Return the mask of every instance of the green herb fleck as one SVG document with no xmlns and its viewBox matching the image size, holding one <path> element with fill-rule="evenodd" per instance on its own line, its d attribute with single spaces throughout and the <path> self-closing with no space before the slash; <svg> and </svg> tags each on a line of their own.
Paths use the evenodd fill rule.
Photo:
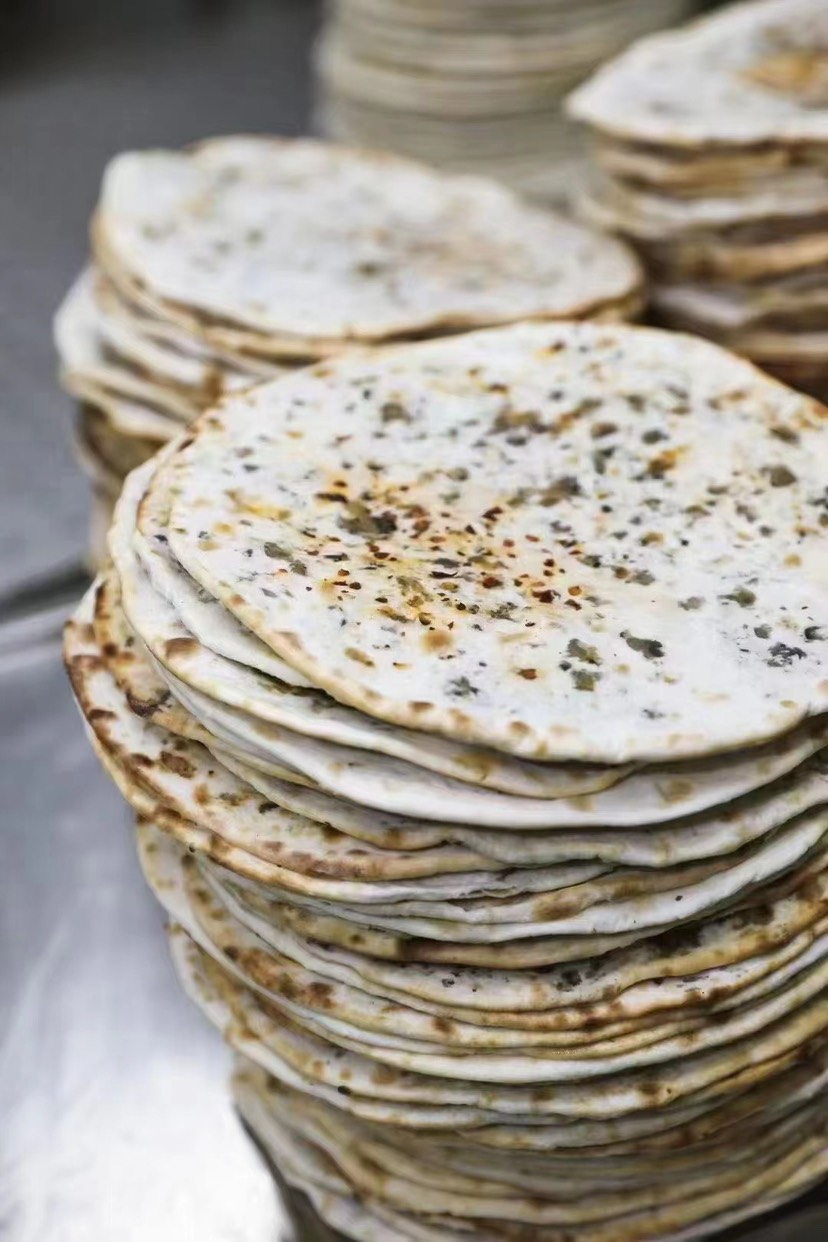
<svg viewBox="0 0 828 1242">
<path fill-rule="evenodd" d="M 538 498 L 541 505 L 548 507 L 555 505 L 563 499 L 581 494 L 581 488 L 577 479 L 573 476 L 562 476 L 541 491 Z"/>
<path fill-rule="evenodd" d="M 467 677 L 462 676 L 449 682 L 447 688 L 450 695 L 458 698 L 474 696 L 479 693 L 478 689 L 471 683 Z"/>
<path fill-rule="evenodd" d="M 602 661 L 599 653 L 596 647 L 591 645 L 586 644 L 577 639 L 572 639 L 568 644 L 566 654 L 588 664 L 595 665 L 599 665 Z"/>
<path fill-rule="evenodd" d="M 771 659 L 767 661 L 768 665 L 775 668 L 790 666 L 794 660 L 805 658 L 806 654 L 801 648 L 789 646 L 783 643 L 779 642 L 773 645 L 770 649 L 770 653 Z"/>
<path fill-rule="evenodd" d="M 412 421 L 411 415 L 401 403 L 392 401 L 384 403 L 381 409 L 381 419 L 384 425 L 396 421 L 400 421 L 408 423 Z"/>
<path fill-rule="evenodd" d="M 275 542 L 266 542 L 264 545 L 264 552 L 266 556 L 272 559 L 286 560 L 290 560 L 292 555 L 291 550 Z"/>
<path fill-rule="evenodd" d="M 621 636 L 630 648 L 643 655 L 648 659 L 661 659 L 664 655 L 664 650 L 663 645 L 659 640 L 637 637 L 626 632 L 622 632 Z"/>
<path fill-rule="evenodd" d="M 797 482 L 797 477 L 787 466 L 781 465 L 772 465 L 763 468 L 762 472 L 768 479 L 772 487 L 776 488 L 788 486 Z"/>
<path fill-rule="evenodd" d="M 721 598 L 726 601 L 731 601 L 736 603 L 741 607 L 751 607 L 756 601 L 756 596 L 754 592 L 744 587 L 739 587 L 731 593 L 724 595 Z"/>
</svg>

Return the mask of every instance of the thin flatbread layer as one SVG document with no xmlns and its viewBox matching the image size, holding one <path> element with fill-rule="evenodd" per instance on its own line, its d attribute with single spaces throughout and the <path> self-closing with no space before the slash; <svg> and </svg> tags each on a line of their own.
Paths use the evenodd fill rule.
<svg viewBox="0 0 828 1242">
<path fill-rule="evenodd" d="M 291 933 L 278 917 L 266 918 L 242 898 L 214 882 L 206 866 L 200 869 L 211 895 L 229 916 L 270 946 L 317 973 L 446 1021 L 444 1033 L 451 1039 L 454 1022 L 505 1031 L 560 1032 L 546 1042 L 562 1046 L 596 1044 L 645 1030 L 662 1039 L 667 1027 L 682 1023 L 689 1029 L 709 1013 L 739 1008 L 777 989 L 803 968 L 809 954 L 825 954 L 827 927 L 821 919 L 775 950 L 760 956 L 687 976 L 679 964 L 671 965 L 672 978 L 653 980 L 655 952 L 648 962 L 649 941 L 644 943 L 641 954 L 619 952 L 614 958 L 583 962 L 580 969 L 586 981 L 594 971 L 593 992 L 599 991 L 599 980 L 604 982 L 609 994 L 605 1000 L 582 1005 L 566 990 L 552 1000 L 553 1009 L 542 1009 L 543 987 L 529 979 L 524 990 L 535 993 L 530 1011 L 494 1008 L 510 995 L 505 987 L 498 988 L 496 971 L 488 982 L 482 972 L 459 968 L 442 975 L 443 995 L 423 997 L 423 970 L 412 964 L 386 971 L 380 979 L 370 958 L 336 952 Z M 444 998 L 464 991 L 476 990 L 479 1004 L 489 1003 L 485 1009 L 448 1005 Z M 556 971 L 549 971 L 543 982 L 551 990 Z M 644 981 L 634 984 L 636 967 Z M 569 976 L 578 977 L 578 967 L 569 969 Z M 447 993 L 446 977 L 456 986 Z M 566 969 L 556 974 L 566 980 Z M 440 1042 L 431 1030 L 432 1042 Z"/>
<path fill-rule="evenodd" d="M 149 406 L 161 409 L 171 417 L 185 423 L 196 416 L 203 407 L 185 394 L 149 377 L 113 353 L 101 331 L 102 316 L 95 302 L 93 291 L 94 278 L 90 271 L 83 271 L 69 291 L 54 318 L 54 335 L 65 383 L 70 387 L 81 385 L 94 386 Z"/>
<path fill-rule="evenodd" d="M 118 155 L 105 174 L 96 227 L 110 260 L 162 301 L 256 334 L 304 337 L 310 344 L 440 332 L 531 317 L 575 317 L 627 298 L 640 284 L 636 262 L 620 244 L 525 204 L 492 181 L 442 175 L 420 165 L 390 156 L 306 142 L 231 137 L 207 142 L 187 152 L 155 151 Z"/>
<path fill-rule="evenodd" d="M 379 1076 L 371 1059 L 338 1049 L 321 1038 L 304 1031 L 220 968 L 179 926 L 170 929 L 172 955 L 184 989 L 235 1048 L 279 1080 L 297 1086 L 355 1116 L 402 1126 L 409 1130 L 495 1127 L 504 1120 L 493 1097 L 491 1109 L 476 1108 L 463 1100 L 466 1087 L 389 1069 Z M 732 1098 L 700 1097 L 693 1102 L 598 1121 L 562 1119 L 541 1124 L 540 1117 L 512 1112 L 511 1123 L 531 1126 L 546 1142 L 538 1172 L 543 1177 L 549 1152 L 577 1153 L 588 1147 L 616 1150 L 675 1150 L 723 1132 L 746 1117 L 812 1098 L 825 1082 L 825 1053 L 791 1066 L 779 1066 L 775 1077 L 744 1090 L 734 1084 Z M 454 1150 L 454 1162 L 474 1169 L 504 1159 L 495 1146 L 486 1151 L 470 1144 L 465 1151 Z M 528 1182 L 531 1167 L 525 1155 L 522 1160 Z"/>
<path fill-rule="evenodd" d="M 297 981 L 281 966 L 270 972 L 264 983 L 264 959 L 243 947 L 244 936 L 233 937 L 236 948 L 228 955 L 229 942 L 220 924 L 213 923 L 208 932 L 192 913 L 187 892 L 171 854 L 143 856 L 148 879 L 165 908 L 205 950 L 309 1030 L 319 1032 L 343 1048 L 359 1051 L 393 1067 L 466 1082 L 502 1083 L 504 1089 L 532 1083 L 556 1083 L 562 1091 L 593 1093 L 589 1079 L 602 1078 L 609 1112 L 628 1090 L 622 1085 L 628 1073 L 664 1074 L 669 1063 L 669 1087 L 663 1079 L 666 1099 L 681 1099 L 684 1079 L 702 1085 L 718 1079 L 750 1060 L 780 1054 L 798 1031 L 820 1032 L 827 1018 L 820 1000 L 825 964 L 812 965 L 780 993 L 719 1024 L 620 1056 L 578 1060 L 562 1057 L 560 1049 L 535 1050 L 533 1055 L 464 1053 L 463 1057 L 405 1050 L 402 1041 L 378 1034 L 330 1015 L 326 1003 L 309 1010 L 303 1000 L 307 986 L 301 969 L 293 967 Z M 345 1010 L 353 1016 L 361 1010 L 368 1014 L 367 998 L 352 990 Z M 347 995 L 340 985 L 327 984 L 326 996 Z M 396 1007 L 388 1006 L 376 1014 L 385 1025 Z M 693 1049 L 694 1055 L 674 1059 L 683 1044 Z M 555 1111 L 563 1110 L 564 1100 L 555 1095 Z M 247 977 L 251 969 L 260 977 Z M 218 929 L 219 941 L 211 939 Z"/>
<path fill-rule="evenodd" d="M 222 767 L 202 746 L 171 734 L 130 707 L 112 676 L 95 656 L 75 655 L 70 639 L 66 651 L 75 690 L 100 743 L 133 780 L 174 813 L 240 849 L 272 861 L 274 881 L 303 892 L 349 904 L 368 902 L 375 913 L 403 926 L 422 917 L 471 925 L 466 934 L 479 938 L 471 927 L 487 927 L 495 940 L 520 935 L 524 919 L 533 924 L 536 934 L 561 932 L 614 933 L 624 930 L 622 913 L 612 913 L 618 899 L 635 927 L 667 921 L 661 911 L 673 910 L 672 893 L 681 892 L 683 919 L 730 894 L 737 883 L 755 884 L 796 859 L 819 840 L 827 813 L 818 806 L 733 854 L 712 861 L 659 869 L 609 868 L 605 863 L 565 862 L 492 876 L 495 865 L 478 860 L 479 873 L 460 874 L 467 861 L 463 851 L 437 845 L 433 851 L 389 851 L 372 847 L 268 802 L 263 803 L 257 790 Z M 366 877 L 370 884 L 310 879 L 314 871 L 322 877 Z M 304 880 L 284 870 L 292 866 L 309 876 Z M 443 873 L 454 877 L 442 882 L 435 878 Z"/>
<path fill-rule="evenodd" d="M 828 21 L 822 0 L 758 0 L 731 6 L 701 21 L 644 39 L 596 72 L 568 101 L 569 115 L 618 138 L 695 150 L 713 147 L 815 144 L 828 143 L 828 107 L 825 94 Z"/>
<path fill-rule="evenodd" d="M 783 774 L 825 745 L 825 730 L 821 722 L 803 726 L 773 744 L 709 763 L 664 765 L 621 780 L 625 769 L 530 764 L 497 753 L 383 725 L 322 695 L 297 695 L 290 685 L 308 683 L 274 655 L 267 663 L 281 675 L 275 682 L 199 643 L 152 584 L 132 546 L 131 534 L 143 487 L 154 467 L 150 462 L 126 481 L 110 535 L 110 550 L 118 573 L 121 596 L 132 626 L 154 656 L 158 672 L 180 702 L 215 736 L 220 746 L 269 772 L 273 763 L 302 771 L 309 780 L 341 797 L 387 812 L 504 827 L 524 828 L 664 821 L 733 799 Z M 213 645 L 233 643 L 258 657 L 260 642 L 229 615 L 218 636 L 201 611 L 195 622 L 210 625 Z M 504 786 L 521 791 L 518 797 L 498 793 Z M 215 598 L 206 595 L 200 603 L 212 611 Z M 585 787 L 598 790 L 583 797 L 572 795 Z M 372 744 L 385 752 L 377 755 L 364 748 Z M 543 788 L 553 795 L 549 800 L 538 795 Z M 601 790 L 616 777 L 620 784 Z"/>
<path fill-rule="evenodd" d="M 177 864 L 174 849 L 144 857 L 149 879 L 163 904 L 203 947 L 256 990 L 262 992 L 312 1030 L 320 1029 L 343 1047 L 359 1047 L 383 1063 L 448 1078 L 506 1084 L 568 1082 L 624 1072 L 676 1061 L 691 1063 L 717 1049 L 722 1052 L 732 1043 L 744 1053 L 745 1041 L 804 1012 L 823 993 L 826 965 L 819 945 L 804 953 L 802 969 L 780 988 L 723 1017 L 719 1022 L 683 1032 L 681 1028 L 658 1042 L 634 1041 L 625 1052 L 623 1036 L 617 1041 L 619 1052 L 589 1056 L 590 1048 L 541 1047 L 553 1037 L 522 1033 L 526 1043 L 503 1053 L 486 1050 L 484 1032 L 454 1023 L 452 1052 L 418 1038 L 412 1033 L 428 1024 L 426 1016 L 391 1002 L 379 1003 L 357 989 L 320 977 L 270 950 L 270 958 L 255 947 L 257 941 L 216 915 L 206 891 L 187 879 L 188 863 Z"/>
<path fill-rule="evenodd" d="M 374 717 L 536 759 L 575 759 L 606 763 L 698 757 L 767 741 L 828 708 L 827 646 L 821 641 L 828 600 L 819 516 L 826 431 L 824 410 L 707 342 L 643 329 L 528 325 L 387 352 L 375 360 L 338 360 L 265 386 L 203 419 L 171 466 L 177 488 L 170 521 L 170 547 L 191 575 L 284 659 L 336 698 Z M 758 538 L 744 509 L 762 511 L 764 536 Z M 268 554 L 274 547 L 289 554 L 287 563 Z"/>
<path fill-rule="evenodd" d="M 558 766 L 527 763 L 481 747 L 474 748 L 418 733 L 405 733 L 340 705 L 278 658 L 186 574 L 169 550 L 169 508 L 171 502 L 164 463 L 175 459 L 175 448 L 164 455 L 141 500 L 132 537 L 133 548 L 153 587 L 170 605 L 170 625 L 191 619 L 204 636 L 204 645 L 219 655 L 228 655 L 229 627 L 233 627 L 231 658 L 252 670 L 245 682 L 241 671 L 216 661 L 187 676 L 187 669 L 199 656 L 194 649 L 187 653 L 182 644 L 166 649 L 171 636 L 152 635 L 152 620 L 148 614 L 145 631 L 147 644 L 159 660 L 193 687 L 218 700 L 213 710 L 219 711 L 223 693 L 229 695 L 232 706 L 249 709 L 252 714 L 310 734 L 419 763 L 455 779 L 526 797 L 573 797 L 607 788 L 627 775 L 627 767 Z M 284 695 L 281 711 L 262 693 L 269 688 L 271 701 L 278 697 L 278 687 L 255 682 L 256 671 L 302 686 L 307 693 Z M 125 549 L 119 560 L 121 576 L 127 580 L 132 562 Z M 124 541 L 128 538 L 131 507 L 126 498 L 123 507 Z M 147 475 L 149 470 L 129 482 L 129 497 Z M 247 744 L 255 743 L 255 735 L 247 734 Z M 154 628 L 164 625 L 162 612 Z M 226 683 L 234 684 L 234 694 Z"/>
<path fill-rule="evenodd" d="M 528 1239 L 537 1234 L 537 1224 L 523 1225 L 514 1220 L 477 1219 L 474 1224 L 456 1212 L 442 1217 L 428 1211 L 434 1203 L 424 1188 L 416 1211 L 408 1212 L 387 1207 L 384 1193 L 401 1190 L 391 1178 L 378 1194 L 362 1192 L 357 1199 L 350 1199 L 353 1163 L 340 1145 L 321 1139 L 321 1146 L 297 1133 L 295 1116 L 283 1111 L 293 1092 L 265 1080 L 263 1074 L 246 1068 L 235 1080 L 240 1110 L 286 1176 L 308 1194 L 325 1220 L 367 1242 L 442 1242 L 447 1238 L 464 1238 L 469 1228 L 485 1242 L 501 1239 Z M 817 1118 L 806 1127 L 804 1139 L 792 1147 L 782 1147 L 770 1167 L 756 1166 L 738 1182 L 727 1185 L 727 1166 L 716 1165 L 711 1187 L 673 1205 L 625 1214 L 603 1223 L 580 1224 L 577 1234 L 592 1242 L 638 1242 L 655 1237 L 673 1242 L 707 1234 L 711 1222 L 723 1225 L 756 1212 L 818 1179 L 828 1163 L 821 1148 L 821 1126 Z"/>
</svg>

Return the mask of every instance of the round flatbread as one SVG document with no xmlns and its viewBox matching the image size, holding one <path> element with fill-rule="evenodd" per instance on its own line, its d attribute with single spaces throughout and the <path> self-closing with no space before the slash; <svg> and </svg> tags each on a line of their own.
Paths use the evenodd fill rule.
<svg viewBox="0 0 828 1242">
<path fill-rule="evenodd" d="M 770 380 L 736 357 L 699 340 L 640 329 L 590 325 L 522 326 L 389 352 L 374 360 L 338 359 L 265 386 L 205 417 L 171 465 L 175 489 L 169 532 L 172 552 L 192 577 L 284 660 L 338 700 L 386 721 L 492 747 L 527 758 L 614 763 L 700 756 L 761 743 L 828 709 L 828 585 L 823 544 L 825 418 L 823 408 Z"/>
<path fill-rule="evenodd" d="M 183 319 L 216 321 L 254 337 L 306 341 L 311 350 L 346 342 L 444 331 L 527 318 L 586 316 L 635 295 L 641 278 L 635 261 L 622 245 L 523 203 L 493 182 L 444 175 L 395 157 L 301 141 L 237 138 L 213 140 L 187 152 L 155 151 L 129 153 L 115 158 L 105 175 L 96 224 L 97 249 L 108 271 L 118 271 Z"/>
<path fill-rule="evenodd" d="M 821 0 L 755 0 L 751 3 L 734 4 L 707 19 L 642 40 L 598 72 L 569 98 L 569 112 L 575 118 L 621 138 L 692 149 L 719 145 L 758 146 L 764 143 L 819 145 L 828 142 L 828 14 Z"/>
</svg>

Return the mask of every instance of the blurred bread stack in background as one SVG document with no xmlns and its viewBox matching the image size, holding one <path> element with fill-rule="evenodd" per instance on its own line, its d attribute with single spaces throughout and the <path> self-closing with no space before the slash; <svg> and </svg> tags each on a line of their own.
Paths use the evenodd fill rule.
<svg viewBox="0 0 828 1242">
<path fill-rule="evenodd" d="M 542 198 L 557 198 L 572 175 L 578 137 L 561 112 L 561 101 L 592 69 L 642 35 L 684 19 L 697 5 L 685 0 L 470 0 L 334 0 L 317 47 L 317 69 L 320 86 L 319 125 L 327 135 L 339 140 L 397 151 L 454 170 L 484 172 L 508 182 L 522 192 Z"/>
<path fill-rule="evenodd" d="M 77 279 L 56 316 L 55 333 L 63 386 L 80 402 L 76 450 L 94 488 L 92 561 L 104 560 L 103 540 L 123 478 L 220 397 L 320 358 L 348 350 L 531 318 L 627 318 L 642 304 L 639 264 L 623 244 L 554 214 L 525 204 L 499 184 L 479 178 L 448 176 L 407 160 L 314 142 L 245 137 L 216 139 L 187 150 L 122 153 L 107 168 L 92 227 L 92 265 Z"/>
<path fill-rule="evenodd" d="M 600 71 L 571 97 L 570 112 L 593 130 L 594 173 L 582 200 L 586 216 L 635 243 L 651 273 L 653 310 L 664 325 L 700 332 L 729 346 L 794 385 L 825 399 L 828 395 L 828 10 L 825 0 L 756 0 L 731 6 L 683 29 L 645 39 Z"/>
</svg>

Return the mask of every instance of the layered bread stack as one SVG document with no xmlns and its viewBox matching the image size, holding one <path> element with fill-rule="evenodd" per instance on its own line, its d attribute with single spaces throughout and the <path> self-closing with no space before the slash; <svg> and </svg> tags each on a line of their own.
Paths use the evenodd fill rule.
<svg viewBox="0 0 828 1242">
<path fill-rule="evenodd" d="M 639 265 L 622 245 L 557 216 L 526 206 L 500 187 L 479 179 L 442 176 L 409 161 L 306 141 L 240 138 L 212 140 L 187 151 L 151 151 L 122 154 L 108 166 L 92 227 L 93 266 L 79 278 L 57 315 L 55 329 L 63 382 L 80 403 L 77 449 L 96 490 L 98 527 L 105 531 L 123 478 L 218 397 L 325 355 L 397 338 L 428 336 L 525 318 L 627 317 L 640 303 Z"/>
<path fill-rule="evenodd" d="M 587 216 L 634 242 L 652 271 L 654 311 L 666 325 L 697 331 L 729 345 L 791 383 L 824 398 L 828 392 L 828 8 L 822 0 L 755 0 L 731 6 L 682 30 L 645 39 L 596 74 L 570 99 L 570 113 L 593 130 L 595 172 L 583 203 Z"/>
<path fill-rule="evenodd" d="M 335 0 L 317 49 L 321 128 L 336 139 L 398 151 L 451 169 L 483 172 L 503 179 L 522 191 L 545 199 L 557 197 L 570 179 L 577 150 L 576 136 L 560 110 L 562 98 L 596 66 L 644 34 L 681 20 L 693 7 L 689 0 L 580 0 L 576 4 L 555 0 L 382 0 Z"/>
<path fill-rule="evenodd" d="M 138 815 L 142 866 L 172 923 L 175 956 L 186 988 L 241 1055 L 238 1105 L 289 1183 L 306 1192 L 326 1222 L 357 1242 L 537 1239 L 621 1242 L 697 1237 L 795 1196 L 828 1169 L 828 751 L 828 588 L 825 571 L 825 409 L 715 346 L 691 337 L 614 325 L 520 325 L 319 364 L 225 401 L 126 482 L 110 538 L 113 568 L 93 589 L 66 632 L 67 666 L 96 751 Z"/>
</svg>

